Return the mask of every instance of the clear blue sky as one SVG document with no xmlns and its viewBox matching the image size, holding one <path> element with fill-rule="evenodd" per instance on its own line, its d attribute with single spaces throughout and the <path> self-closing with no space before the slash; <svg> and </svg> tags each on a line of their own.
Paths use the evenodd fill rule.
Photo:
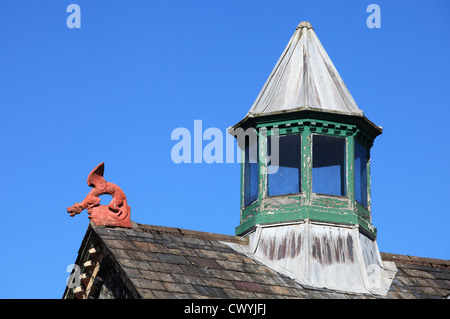
<svg viewBox="0 0 450 319">
<path fill-rule="evenodd" d="M 376 139 L 372 152 L 372 222 L 378 229 L 378 244 L 381 251 L 427 257 L 450 259 L 449 214 L 450 182 L 449 147 L 450 87 L 450 1 L 231 1 L 169 1 L 1 0 L 0 5 L 0 179 L 1 225 L 0 298 L 61 298 L 65 287 L 67 265 L 74 263 L 88 224 L 87 212 L 70 219 L 65 208 L 82 200 L 89 191 L 86 181 L 87 175 L 98 163 L 105 161 L 105 178 L 123 188 L 131 208 L 132 219 L 136 222 L 228 234 L 232 234 L 239 221 L 239 164 L 174 164 L 171 159 L 171 132 L 179 126 L 193 130 L 194 119 L 202 120 L 204 129 L 214 126 L 223 130 L 243 119 L 300 21 L 310 22 L 358 105 L 369 119 L 384 128 L 384 133 Z M 68 29 L 66 7 L 73 2 L 81 7 L 81 29 Z M 368 29 L 366 8 L 372 2 L 381 7 L 381 29 Z"/>
</svg>

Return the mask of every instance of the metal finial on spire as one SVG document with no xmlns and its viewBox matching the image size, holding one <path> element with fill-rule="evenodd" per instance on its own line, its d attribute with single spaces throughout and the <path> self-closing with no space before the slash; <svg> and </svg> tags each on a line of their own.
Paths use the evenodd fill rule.
<svg viewBox="0 0 450 319">
<path fill-rule="evenodd" d="M 306 28 L 314 30 L 314 29 L 311 24 L 310 22 L 306 21 L 302 21 L 297 27 L 296 29 L 306 27 Z"/>
</svg>

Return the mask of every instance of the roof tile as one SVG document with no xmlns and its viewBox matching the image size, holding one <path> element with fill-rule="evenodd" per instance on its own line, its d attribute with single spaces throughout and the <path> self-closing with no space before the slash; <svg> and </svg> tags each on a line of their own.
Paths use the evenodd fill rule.
<svg viewBox="0 0 450 319">
<path fill-rule="evenodd" d="M 118 259 L 119 262 L 123 267 L 140 269 L 147 270 L 152 270 L 152 268 L 149 264 L 148 262 L 140 260 L 130 259 Z"/>
<path fill-rule="evenodd" d="M 141 293 L 141 297 L 144 299 L 156 299 L 156 297 L 152 292 L 152 290 L 148 289 L 139 289 L 140 293 Z"/>
<path fill-rule="evenodd" d="M 207 296 L 217 298 L 228 298 L 229 296 L 224 290 L 224 289 L 216 287 L 211 287 L 200 285 L 195 285 L 194 288 L 196 291 L 198 293 L 203 296 Z"/>
<path fill-rule="evenodd" d="M 131 278 L 132 283 L 137 287 L 139 288 L 143 288 L 153 290 L 167 290 L 163 284 L 162 282 L 154 280 L 143 279 L 135 278 Z"/>
<path fill-rule="evenodd" d="M 415 297 L 422 299 L 443 299 L 439 296 L 435 295 L 424 294 L 420 293 L 413 293 Z"/>
<path fill-rule="evenodd" d="M 222 254 L 224 253 L 214 250 L 213 246 L 210 247 L 213 249 L 196 249 L 195 252 L 198 257 L 207 258 L 218 260 L 224 260 L 227 258 Z"/>
<path fill-rule="evenodd" d="M 228 270 L 242 271 L 242 270 L 244 267 L 244 263 L 240 262 L 233 262 L 226 260 L 217 260 L 217 262 L 221 267 L 222 268 Z"/>
<path fill-rule="evenodd" d="M 255 299 L 259 297 L 254 292 L 242 290 L 237 290 L 234 286 L 233 289 L 230 289 L 224 288 L 225 293 L 226 293 L 231 297 L 229 298 L 238 299 Z"/>
<path fill-rule="evenodd" d="M 134 245 L 141 251 L 145 251 L 146 252 L 148 251 L 162 253 L 166 253 L 167 251 L 164 247 L 163 245 L 156 243 L 143 242 L 137 241 L 133 241 Z"/>
<path fill-rule="evenodd" d="M 169 282 L 174 281 L 174 280 L 170 274 L 163 272 L 152 271 L 146 270 L 139 270 L 142 275 L 143 278 L 153 280 L 164 281 Z"/>
<path fill-rule="evenodd" d="M 199 238 L 189 237 L 182 237 L 184 242 L 188 243 L 186 244 L 192 244 L 194 248 L 195 247 L 201 248 L 201 246 L 212 246 L 209 240 Z M 196 246 L 197 245 L 199 246 Z"/>
<path fill-rule="evenodd" d="M 197 256 L 197 255 L 194 251 L 194 250 L 188 247 L 179 246 L 176 248 L 167 248 L 167 252 L 171 254 L 177 255 L 190 256 Z"/>
<path fill-rule="evenodd" d="M 251 274 L 241 271 L 223 270 L 221 274 L 220 273 L 221 278 L 229 280 L 238 281 L 242 281 L 253 282 L 253 278 L 251 275 Z"/>
<path fill-rule="evenodd" d="M 198 294 L 188 294 L 180 292 L 171 292 L 163 290 L 152 290 L 152 292 L 156 299 L 194 299 L 199 298 Z"/>
<path fill-rule="evenodd" d="M 446 270 L 438 272 L 436 271 L 430 271 L 430 274 L 433 275 L 434 278 L 439 279 L 450 280 L 450 271 L 444 271 Z"/>
<path fill-rule="evenodd" d="M 184 293 L 193 294 L 197 293 L 197 292 L 192 285 L 183 283 L 175 282 L 163 282 L 163 284 L 166 288 L 166 290 L 176 292 L 180 292 Z"/>
<path fill-rule="evenodd" d="M 266 291 L 260 284 L 252 282 L 238 281 L 232 281 L 232 283 L 237 289 L 246 291 L 257 292 L 265 293 Z"/>
<path fill-rule="evenodd" d="M 234 253 L 225 253 L 223 254 L 226 259 L 226 260 L 230 261 L 234 261 L 238 262 L 242 261 L 249 262 L 249 264 L 251 259 L 236 252 L 232 252 Z"/>
<path fill-rule="evenodd" d="M 146 252 L 138 251 L 131 251 L 131 250 L 127 253 L 129 257 L 126 257 L 126 258 L 135 260 L 148 261 L 155 261 L 157 260 L 156 256 L 153 255 L 155 254 L 150 254 Z"/>
<path fill-rule="evenodd" d="M 415 279 L 407 276 L 396 276 L 395 278 L 404 285 L 407 286 L 412 286 L 416 285 Z"/>
<path fill-rule="evenodd" d="M 182 265 L 164 263 L 160 262 L 151 262 L 151 266 L 153 269 L 154 270 L 159 272 L 176 273 L 184 273 L 184 269 L 183 271 L 180 267 Z"/>
<path fill-rule="evenodd" d="M 139 270 L 134 268 L 128 268 L 124 267 L 124 269 L 128 275 L 128 277 L 132 278 L 136 278 L 140 279 L 144 278 Z"/>
<path fill-rule="evenodd" d="M 285 296 L 277 294 L 260 293 L 256 292 L 255 295 L 257 299 L 286 299 Z"/>
<path fill-rule="evenodd" d="M 125 249 L 110 248 L 110 249 L 114 255 L 118 258 L 121 258 L 130 259 L 130 255 L 127 253 L 131 251 L 129 251 Z"/>
<path fill-rule="evenodd" d="M 104 239 L 105 244 L 109 247 L 114 248 L 122 249 L 127 250 L 137 250 L 136 246 L 133 245 L 133 243 L 127 240 L 119 239 Z"/>
<path fill-rule="evenodd" d="M 206 275 L 207 276 L 216 276 L 210 274 L 213 269 L 203 267 L 199 267 L 195 265 L 180 265 L 182 264 L 176 266 L 182 271 L 177 272 L 180 273 L 181 273 L 189 275 L 202 277 Z"/>
<path fill-rule="evenodd" d="M 213 259 L 207 258 L 196 257 L 192 256 L 187 256 L 189 257 L 186 257 L 191 263 L 197 266 L 202 267 L 215 268 L 220 269 L 221 267 L 218 263 L 218 262 Z"/>
<path fill-rule="evenodd" d="M 269 292 L 271 293 L 285 295 L 291 295 L 292 293 L 287 287 L 272 285 L 264 285 L 264 289 Z"/>
<path fill-rule="evenodd" d="M 226 288 L 230 288 L 235 289 L 235 287 L 230 281 L 218 278 L 210 277 L 203 277 L 202 279 L 204 283 L 208 286 L 213 287 Z"/>
<path fill-rule="evenodd" d="M 180 283 L 186 284 L 199 285 L 205 285 L 205 281 L 200 277 L 188 275 L 180 274 L 171 274 L 173 281 Z"/>
<path fill-rule="evenodd" d="M 434 279 L 434 278 L 431 274 L 427 272 L 422 270 L 418 270 L 409 268 L 403 268 L 403 271 L 407 274 L 412 277 L 416 277 L 425 278 Z"/>
<path fill-rule="evenodd" d="M 156 253 L 155 255 L 159 261 L 166 263 L 175 264 L 186 264 L 186 265 L 190 264 L 190 263 L 185 256 L 168 254 Z"/>
</svg>

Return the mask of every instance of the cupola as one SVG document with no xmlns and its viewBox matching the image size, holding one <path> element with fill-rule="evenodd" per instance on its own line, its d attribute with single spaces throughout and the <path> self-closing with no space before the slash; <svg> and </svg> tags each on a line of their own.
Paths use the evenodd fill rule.
<svg viewBox="0 0 450 319">
<path fill-rule="evenodd" d="M 367 292 L 384 286 L 377 281 L 377 285 L 371 284 L 370 269 L 375 267 L 378 275 L 386 279 L 387 273 L 379 255 L 376 239 L 377 232 L 371 221 L 370 170 L 370 152 L 375 138 L 382 133 L 382 128 L 371 122 L 358 107 L 323 47 L 309 22 L 300 22 L 293 35 L 247 115 L 238 123 L 229 129 L 230 134 L 235 135 L 242 151 L 240 223 L 236 229 L 236 235 L 250 237 L 250 246 L 243 249 L 273 267 L 307 284 L 343 290 Z"/>
</svg>

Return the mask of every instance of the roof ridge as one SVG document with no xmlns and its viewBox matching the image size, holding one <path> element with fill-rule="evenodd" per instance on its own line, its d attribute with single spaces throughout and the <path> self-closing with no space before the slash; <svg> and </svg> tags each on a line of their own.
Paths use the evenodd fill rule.
<svg viewBox="0 0 450 319">
<path fill-rule="evenodd" d="M 223 241 L 241 244 L 248 245 L 248 238 L 237 236 L 222 234 L 207 232 L 184 229 L 173 227 L 161 226 L 137 223 L 132 221 L 133 229 L 139 231 L 156 233 L 161 234 L 167 234 L 172 235 L 190 237 L 211 240 Z"/>
<path fill-rule="evenodd" d="M 443 268 L 450 268 L 450 260 L 433 258 L 406 255 L 387 253 L 380 252 L 383 261 L 394 261 L 408 263 L 413 264 L 424 265 Z"/>
</svg>

